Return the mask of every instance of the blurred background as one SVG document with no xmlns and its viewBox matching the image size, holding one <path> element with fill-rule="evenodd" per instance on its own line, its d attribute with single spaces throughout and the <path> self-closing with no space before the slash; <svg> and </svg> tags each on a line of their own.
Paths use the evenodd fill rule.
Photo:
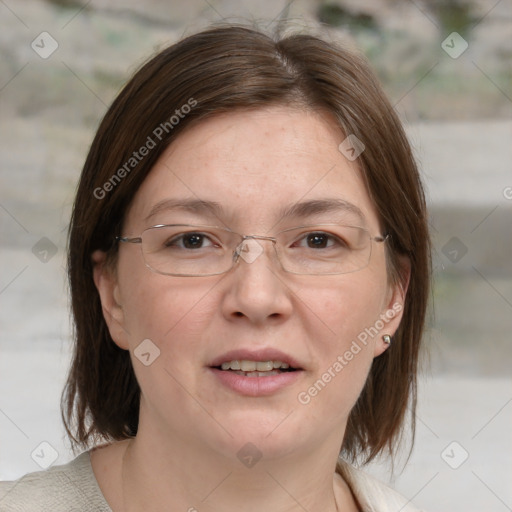
<svg viewBox="0 0 512 512">
<path fill-rule="evenodd" d="M 69 360 L 71 334 L 65 272 L 66 233 L 76 184 L 92 137 L 106 109 L 132 73 L 157 50 L 208 25 L 222 20 L 254 23 L 270 32 L 308 31 L 358 47 L 367 55 L 407 130 L 426 182 L 434 243 L 434 279 L 433 303 L 426 340 L 429 356 L 424 358 L 420 384 L 416 444 L 404 471 L 399 464 L 393 476 L 387 463 L 373 463 L 367 470 L 385 480 L 420 507 L 430 511 L 512 511 L 512 229 L 512 0 L 291 0 L 226 0 L 148 1 L 0 0 L 0 243 L 0 479 L 13 479 L 52 463 L 61 464 L 73 458 L 60 423 L 59 400 Z"/>
</svg>

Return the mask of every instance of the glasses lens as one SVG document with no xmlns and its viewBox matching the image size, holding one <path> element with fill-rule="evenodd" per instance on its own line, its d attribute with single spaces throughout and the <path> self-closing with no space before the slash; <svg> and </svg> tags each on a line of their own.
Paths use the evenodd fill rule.
<svg viewBox="0 0 512 512">
<path fill-rule="evenodd" d="M 232 252 L 229 248 L 236 244 L 236 234 L 218 228 L 206 226 L 173 225 L 152 227 L 144 231 L 142 235 L 142 250 L 146 264 L 156 272 L 169 275 L 186 275 L 190 276 L 211 275 L 226 272 L 232 266 Z"/>
<path fill-rule="evenodd" d="M 229 270 L 237 258 L 236 252 L 242 240 L 242 236 L 222 228 L 207 226 L 175 225 L 166 225 L 149 228 L 142 233 L 142 251 L 147 266 L 158 273 L 177 276 L 201 276 L 221 274 Z M 276 236 L 276 245 L 277 255 L 282 267 L 286 271 L 297 274 L 324 275 L 350 273 L 363 269 L 368 265 L 371 255 L 372 242 L 369 232 L 365 228 L 332 224 L 305 226 L 284 230 Z M 240 256 L 250 265 L 263 251 L 247 255 L 241 251 Z"/>
<path fill-rule="evenodd" d="M 317 225 L 290 229 L 282 232 L 278 235 L 278 254 L 283 268 L 289 272 L 300 274 L 338 274 L 354 272 L 367 266 L 369 262 L 371 253 L 371 239 L 368 231 L 364 228 L 338 225 Z"/>
</svg>

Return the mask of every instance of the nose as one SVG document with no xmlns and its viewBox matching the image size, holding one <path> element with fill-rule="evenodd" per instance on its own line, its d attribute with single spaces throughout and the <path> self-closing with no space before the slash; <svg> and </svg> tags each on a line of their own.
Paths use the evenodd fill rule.
<svg viewBox="0 0 512 512">
<path fill-rule="evenodd" d="M 259 237 L 251 236 L 245 238 L 237 250 L 237 261 L 225 280 L 226 291 L 223 297 L 222 310 L 225 317 L 231 320 L 238 318 L 244 318 L 255 324 L 263 324 L 269 321 L 282 321 L 290 316 L 292 311 L 292 292 L 286 284 L 272 243 L 273 239 L 269 237 Z"/>
</svg>

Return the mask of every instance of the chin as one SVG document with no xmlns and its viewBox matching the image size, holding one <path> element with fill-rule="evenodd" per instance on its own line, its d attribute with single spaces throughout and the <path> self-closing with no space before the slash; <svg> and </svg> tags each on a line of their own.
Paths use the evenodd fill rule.
<svg viewBox="0 0 512 512">
<path fill-rule="evenodd" d="M 245 412 L 235 411 L 231 414 L 223 415 L 222 425 L 231 435 L 226 434 L 220 426 L 215 440 L 211 439 L 212 445 L 216 450 L 221 449 L 224 455 L 232 453 L 239 459 L 245 456 L 260 456 L 267 459 L 272 458 L 283 458 L 298 449 L 298 443 L 303 444 L 307 438 L 304 426 L 300 427 L 296 424 L 298 417 L 293 419 L 294 414 L 289 414 L 293 410 L 290 406 L 287 410 L 276 410 L 268 412 L 253 410 Z M 213 430 L 209 430 L 210 439 Z"/>
</svg>

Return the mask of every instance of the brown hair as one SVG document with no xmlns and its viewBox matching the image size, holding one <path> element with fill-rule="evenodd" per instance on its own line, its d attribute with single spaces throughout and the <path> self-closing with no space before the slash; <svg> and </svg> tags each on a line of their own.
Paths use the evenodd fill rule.
<svg viewBox="0 0 512 512">
<path fill-rule="evenodd" d="M 344 133 L 356 135 L 367 147 L 357 160 L 384 230 L 390 237 L 387 247 L 388 273 L 394 283 L 405 280 L 400 258 L 405 255 L 410 261 L 411 274 L 402 320 L 389 350 L 374 360 L 364 388 L 350 415 L 341 453 L 353 461 L 361 455 L 367 462 L 386 449 L 392 454 L 403 430 L 407 408 L 412 412 L 413 433 L 418 359 L 429 293 L 430 275 L 430 245 L 424 196 L 417 168 L 401 124 L 364 58 L 348 50 L 310 35 L 292 35 L 276 41 L 257 30 L 240 26 L 223 26 L 209 29 L 186 38 L 160 52 L 137 72 L 117 97 L 103 119 L 92 144 L 80 178 L 70 226 L 68 264 L 75 333 L 74 357 L 62 399 L 63 420 L 74 447 L 87 447 L 99 440 L 120 440 L 137 434 L 140 390 L 131 365 L 129 352 L 119 348 L 112 340 L 104 320 L 99 295 L 93 283 L 91 254 L 99 248 L 115 258 L 117 248 L 113 238 L 120 233 L 124 215 L 136 192 L 164 150 L 184 129 L 209 116 L 236 109 L 253 109 L 275 104 L 328 111 L 335 117 Z M 143 159 L 132 161 L 133 153 L 146 144 L 159 126 L 161 138 Z M 184 112 L 177 123 L 170 118 Z"/>
</svg>

